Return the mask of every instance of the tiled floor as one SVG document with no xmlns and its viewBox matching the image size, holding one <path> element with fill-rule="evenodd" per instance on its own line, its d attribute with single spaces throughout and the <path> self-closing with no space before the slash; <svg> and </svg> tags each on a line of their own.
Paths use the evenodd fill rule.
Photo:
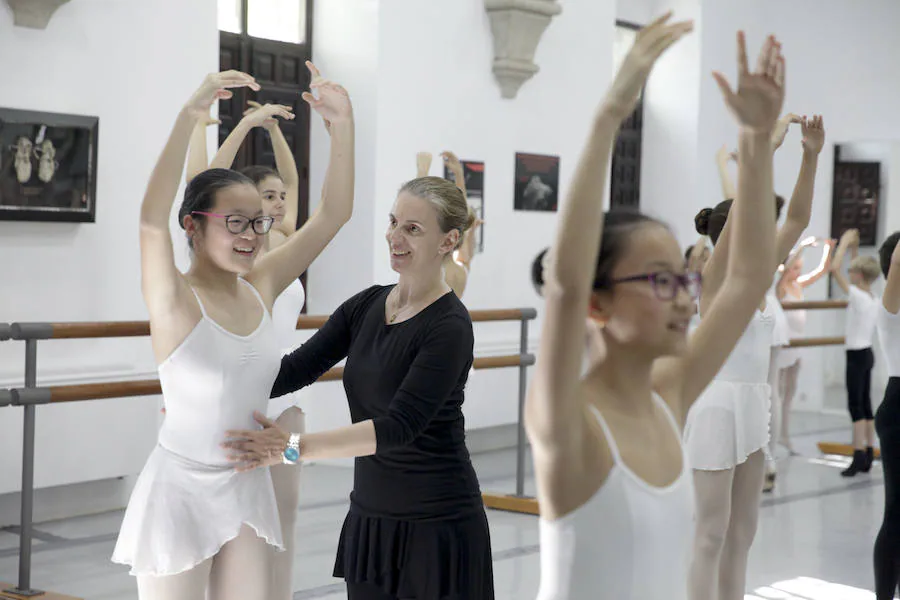
<svg viewBox="0 0 900 600">
<path fill-rule="evenodd" d="M 880 522 L 883 499 L 883 478 L 877 462 L 872 472 L 847 481 L 839 476 L 842 461 L 822 460 L 814 444 L 822 440 L 845 441 L 849 436 L 844 418 L 804 415 L 795 417 L 795 443 L 802 456 L 782 459 L 777 490 L 763 501 L 759 531 L 751 556 L 747 599 L 858 600 L 873 598 L 872 589 L 871 547 Z M 33 585 L 94 600 L 121 600 L 137 598 L 135 583 L 124 568 L 109 562 L 122 512 L 39 524 L 33 559 Z M 337 537 L 346 509 L 352 474 L 349 469 L 313 465 L 305 471 L 297 540 L 295 599 L 344 598 L 343 584 L 330 576 Z M 539 575 L 538 532 L 535 517 L 489 511 L 495 566 L 495 582 L 498 600 L 534 598 Z M 515 461 L 512 452 L 502 451 L 476 456 L 475 461 L 485 491 L 511 492 L 514 488 Z M 0 530 L 0 580 L 15 581 L 17 571 L 17 534 Z"/>
</svg>

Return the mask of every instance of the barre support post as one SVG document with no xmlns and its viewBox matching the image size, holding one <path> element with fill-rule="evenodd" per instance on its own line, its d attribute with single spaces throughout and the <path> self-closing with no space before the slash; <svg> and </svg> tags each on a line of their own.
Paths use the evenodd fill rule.
<svg viewBox="0 0 900 600">
<path fill-rule="evenodd" d="M 524 416 L 526 393 L 527 366 L 523 360 L 519 366 L 517 436 L 516 465 L 516 496 L 520 497 L 524 496 L 525 445 Z M 528 351 L 528 320 L 523 316 L 520 325 L 520 356 L 524 357 Z"/>
<path fill-rule="evenodd" d="M 24 404 L 22 483 L 22 490 L 20 532 L 19 575 L 17 588 L 6 591 L 18 596 L 33 597 L 43 595 L 43 591 L 31 589 L 31 573 L 34 485 L 35 429 L 36 406 L 32 404 Z M 25 388 L 36 388 L 37 339 L 26 339 L 25 344 Z"/>
</svg>

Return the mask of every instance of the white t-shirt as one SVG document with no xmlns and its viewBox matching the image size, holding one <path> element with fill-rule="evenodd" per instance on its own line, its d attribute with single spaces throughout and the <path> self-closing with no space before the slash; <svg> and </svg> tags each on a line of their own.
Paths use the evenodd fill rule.
<svg viewBox="0 0 900 600">
<path fill-rule="evenodd" d="M 877 327 L 879 339 L 881 344 L 887 366 L 887 373 L 889 377 L 900 377 L 900 314 L 891 314 L 886 310 L 880 301 L 877 308 Z"/>
<path fill-rule="evenodd" d="M 876 319 L 880 302 L 874 295 L 861 289 L 853 284 L 849 288 L 848 306 L 846 311 L 845 338 L 846 350 L 858 350 L 872 347 Z"/>
</svg>

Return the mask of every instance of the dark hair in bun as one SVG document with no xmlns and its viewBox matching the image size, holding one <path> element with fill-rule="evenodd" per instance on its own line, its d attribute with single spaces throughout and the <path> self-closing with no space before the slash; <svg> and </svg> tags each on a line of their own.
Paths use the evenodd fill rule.
<svg viewBox="0 0 900 600">
<path fill-rule="evenodd" d="M 695 229 L 701 235 L 705 236 L 709 235 L 709 221 L 713 211 L 711 208 L 705 208 L 698 212 L 694 219 Z"/>
<path fill-rule="evenodd" d="M 550 248 L 545 248 L 534 259 L 531 266 L 531 279 L 536 291 L 541 296 L 544 284 L 544 276 L 543 261 L 545 256 L 549 249 Z"/>
</svg>

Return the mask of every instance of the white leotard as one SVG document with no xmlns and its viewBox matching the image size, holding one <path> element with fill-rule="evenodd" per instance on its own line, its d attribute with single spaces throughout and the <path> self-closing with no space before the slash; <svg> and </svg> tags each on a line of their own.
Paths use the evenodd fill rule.
<svg viewBox="0 0 900 600">
<path fill-rule="evenodd" d="M 541 578 L 537 600 L 618 600 L 631 599 L 687 600 L 687 580 L 693 535 L 694 497 L 693 481 L 686 454 L 682 453 L 682 472 L 674 482 L 663 488 L 651 486 L 641 479 L 623 463 L 613 435 L 599 411 L 591 406 L 603 430 L 615 464 L 600 489 L 581 507 L 557 520 L 540 520 Z M 671 423 L 674 435 L 680 440 L 681 436 L 676 420 L 663 400 L 654 395 L 654 400 L 662 407 Z"/>
<path fill-rule="evenodd" d="M 259 325 L 251 335 L 239 336 L 224 329 L 209 317 L 197 296 L 203 316 L 186 338 L 158 368 L 167 413 L 158 441 L 137 481 L 128 504 L 112 560 L 130 566 L 132 575 L 171 575 L 186 571 L 216 554 L 225 543 L 237 536 L 243 523 L 249 525 L 270 544 L 282 549 L 281 528 L 269 469 L 262 468 L 243 473 L 236 472 L 221 445 L 228 429 L 257 429 L 252 412 L 264 410 L 279 368 L 280 355 L 270 315 L 256 289 L 241 278 L 265 308 Z"/>
</svg>

